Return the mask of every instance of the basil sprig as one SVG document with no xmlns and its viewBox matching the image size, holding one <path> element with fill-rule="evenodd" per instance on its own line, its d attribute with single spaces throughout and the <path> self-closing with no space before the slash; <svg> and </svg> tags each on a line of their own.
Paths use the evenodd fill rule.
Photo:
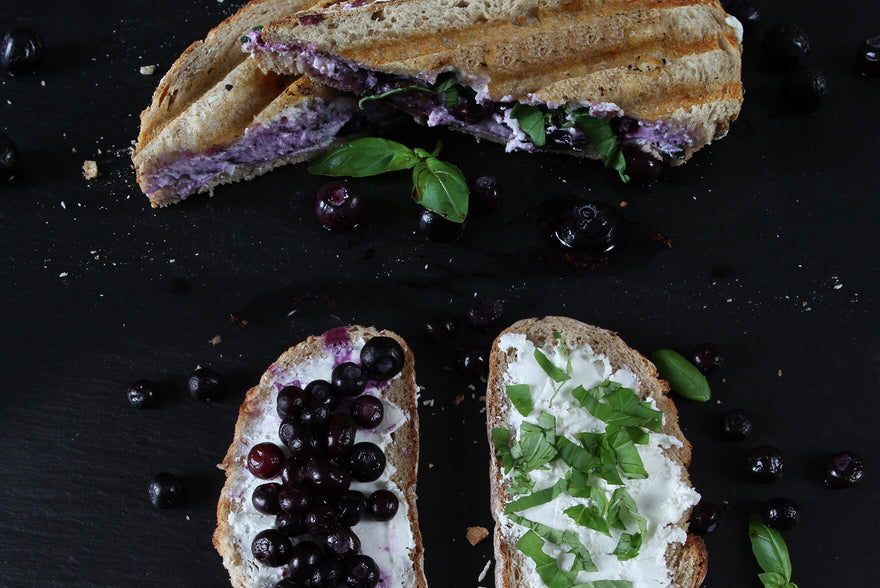
<svg viewBox="0 0 880 588">
<path fill-rule="evenodd" d="M 673 350 L 663 349 L 655 351 L 652 355 L 652 360 L 656 366 L 661 378 L 668 381 L 672 390 L 685 398 L 698 401 L 704 402 L 710 399 L 711 393 L 707 380 L 699 370 L 683 356 Z"/>
<path fill-rule="evenodd" d="M 758 576 L 765 588 L 798 588 L 791 580 L 792 571 L 789 553 L 786 545 L 779 532 L 765 525 L 757 515 L 753 515 L 750 520 L 749 527 L 749 534 L 752 550 L 760 567 L 764 571 Z"/>
<path fill-rule="evenodd" d="M 398 142 L 374 137 L 365 137 L 346 143 L 319 157 L 309 165 L 308 172 L 316 175 L 362 177 L 373 176 L 392 171 L 413 169 L 414 198 L 416 202 L 449 220 L 458 223 L 464 222 L 468 211 L 469 187 L 460 169 L 437 158 L 441 144 L 431 153 L 419 148 L 411 149 Z"/>
</svg>

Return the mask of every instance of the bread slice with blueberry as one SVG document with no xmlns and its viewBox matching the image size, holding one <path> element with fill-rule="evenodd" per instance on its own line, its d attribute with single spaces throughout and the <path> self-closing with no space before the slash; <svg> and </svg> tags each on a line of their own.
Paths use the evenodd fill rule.
<svg viewBox="0 0 880 588">
<path fill-rule="evenodd" d="M 698 588 L 707 573 L 708 557 L 703 539 L 687 532 L 690 511 L 700 498 L 692 486 L 687 471 L 691 458 L 691 447 L 678 425 L 677 411 L 653 364 L 624 343 L 615 333 L 565 317 L 521 320 L 502 332 L 492 345 L 487 396 L 487 427 L 493 454 L 490 461 L 491 507 L 495 520 L 496 588 L 537 587 L 549 585 L 568 587 L 595 581 L 605 586 Z"/>
<path fill-rule="evenodd" d="M 390 588 L 426 587 L 416 501 L 416 486 L 419 452 L 417 398 L 413 355 L 405 341 L 393 332 L 349 325 L 310 338 L 286 351 L 269 367 L 258 384 L 248 392 L 240 410 L 232 443 L 220 467 L 228 476 L 219 500 L 214 543 L 235 587 L 337 586 L 341 584 Z"/>
</svg>

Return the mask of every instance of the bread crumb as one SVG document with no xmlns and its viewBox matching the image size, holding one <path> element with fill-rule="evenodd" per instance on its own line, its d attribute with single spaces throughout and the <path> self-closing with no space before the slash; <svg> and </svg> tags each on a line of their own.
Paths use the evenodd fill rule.
<svg viewBox="0 0 880 588">
<path fill-rule="evenodd" d="M 434 399 L 427 399 L 423 401 L 423 405 L 433 407 L 434 405 Z"/>
<path fill-rule="evenodd" d="M 478 582 L 480 582 L 484 580 L 493 562 L 491 559 L 486 562 L 486 564 L 478 577 Z"/>
<path fill-rule="evenodd" d="M 457 395 L 453 401 L 454 405 L 458 406 L 464 400 L 464 396 L 462 395 Z"/>
<path fill-rule="evenodd" d="M 210 341 L 212 345 L 217 345 L 222 342 L 222 337 L 219 335 L 215 335 Z"/>
<path fill-rule="evenodd" d="M 141 75 L 149 76 L 154 74 L 156 70 L 156 65 L 147 65 L 140 67 L 139 71 Z"/>
<path fill-rule="evenodd" d="M 83 175 L 86 180 L 91 180 L 97 178 L 99 174 L 97 164 L 94 160 L 85 160 L 82 167 Z"/>
<path fill-rule="evenodd" d="M 624 208 L 628 206 L 628 204 L 626 201 L 622 201 L 619 203 L 619 207 Z"/>
<path fill-rule="evenodd" d="M 777 370 L 777 375 L 778 377 L 782 377 L 782 370 L 780 369 Z"/>
<path fill-rule="evenodd" d="M 474 546 L 485 539 L 489 535 L 489 531 L 484 527 L 478 526 L 473 527 L 468 527 L 467 530 L 466 537 L 469 543 Z"/>
</svg>

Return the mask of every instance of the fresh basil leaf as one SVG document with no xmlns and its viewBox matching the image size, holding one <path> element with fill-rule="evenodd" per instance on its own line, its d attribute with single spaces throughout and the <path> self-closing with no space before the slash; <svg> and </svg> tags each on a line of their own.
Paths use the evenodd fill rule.
<svg viewBox="0 0 880 588">
<path fill-rule="evenodd" d="M 656 350 L 652 355 L 652 360 L 657 368 L 660 377 L 669 382 L 671 389 L 685 398 L 703 402 L 709 400 L 711 393 L 707 380 L 699 370 L 685 358 L 677 352 L 667 349 Z"/>
<path fill-rule="evenodd" d="M 647 445 L 650 439 L 649 433 L 640 427 L 634 426 L 626 426 L 622 427 L 615 425 L 606 426 L 606 434 L 612 436 L 619 432 L 625 433 L 630 439 L 634 443 L 638 445 Z"/>
<path fill-rule="evenodd" d="M 593 561 L 590 552 L 573 531 L 567 529 L 563 531 L 563 542 L 570 547 L 570 553 L 574 554 L 575 559 L 572 565 L 571 572 L 578 572 L 582 571 L 591 572 L 597 572 L 598 568 Z"/>
<path fill-rule="evenodd" d="M 519 384 L 515 385 L 506 385 L 506 392 L 512 403 L 519 413 L 523 416 L 527 416 L 532 412 L 533 408 L 532 398 L 529 385 L 525 384 Z"/>
<path fill-rule="evenodd" d="M 505 515 L 518 512 L 540 505 L 545 504 L 553 500 L 566 490 L 569 481 L 564 478 L 557 481 L 553 486 L 540 490 L 511 502 L 506 505 L 503 511 Z"/>
<path fill-rule="evenodd" d="M 575 471 L 583 472 L 587 472 L 596 465 L 596 461 L 593 455 L 583 447 L 579 446 L 563 436 L 558 436 L 555 445 L 560 458 Z"/>
<path fill-rule="evenodd" d="M 361 110 L 365 108 L 364 104 L 370 101 L 381 100 L 390 96 L 415 91 L 419 91 L 429 93 L 435 93 L 434 91 L 426 87 L 413 84 L 414 85 L 394 89 L 378 94 L 363 96 L 358 102 L 358 106 Z"/>
<path fill-rule="evenodd" d="M 533 491 L 534 483 L 526 472 L 514 470 L 514 479 L 507 491 L 507 494 L 515 495 L 528 494 Z"/>
<path fill-rule="evenodd" d="M 444 93 L 444 106 L 448 109 L 453 108 L 457 103 L 459 98 L 460 88 L 459 84 L 454 76 L 450 76 L 441 82 L 433 89 L 436 94 Z"/>
<path fill-rule="evenodd" d="M 462 223 L 467 216 L 468 206 L 469 189 L 465 178 L 460 169 L 453 165 L 441 161 L 435 157 L 428 157 L 413 164 L 413 179 L 416 202 L 453 222 Z"/>
<path fill-rule="evenodd" d="M 529 137 L 534 145 L 541 147 L 546 144 L 545 115 L 538 108 L 520 103 L 516 103 L 511 110 L 510 116 L 518 121 L 521 128 Z"/>
<path fill-rule="evenodd" d="M 533 530 L 529 530 L 516 544 L 517 548 L 525 555 L 533 560 L 536 565 L 536 570 L 539 576 L 549 588 L 571 588 L 574 584 L 577 573 L 565 572 L 559 569 L 556 558 L 550 556 L 543 552 L 544 541 Z"/>
<path fill-rule="evenodd" d="M 595 398 L 600 400 L 609 394 L 623 388 L 622 384 L 610 380 L 606 380 L 589 389 L 588 392 Z"/>
<path fill-rule="evenodd" d="M 596 488 L 589 484 L 590 478 L 590 474 L 585 472 L 574 469 L 569 471 L 569 486 L 567 492 L 570 496 L 577 498 L 591 498 L 591 492 Z"/>
<path fill-rule="evenodd" d="M 643 536 L 647 530 L 647 519 L 643 517 L 639 514 L 637 504 L 625 487 L 615 489 L 610 501 L 608 518 L 610 526 L 622 530 L 626 530 L 628 521 L 632 521 L 636 522 Z"/>
<path fill-rule="evenodd" d="M 372 137 L 365 137 L 346 143 L 319 157 L 309 165 L 308 172 L 317 175 L 363 177 L 412 168 L 419 160 L 413 151 L 401 143 L 384 139 Z"/>
<path fill-rule="evenodd" d="M 617 388 L 604 396 L 605 402 L 600 402 L 590 391 L 584 390 L 582 386 L 578 386 L 572 392 L 573 397 L 594 416 L 610 425 L 623 426 L 642 426 L 657 432 L 662 424 L 662 413 L 649 407 L 646 403 L 641 402 L 632 390 L 625 388 Z"/>
<path fill-rule="evenodd" d="M 558 383 L 564 382 L 570 379 L 572 376 L 556 366 L 541 350 L 536 348 L 534 351 L 534 356 L 539 365 L 546 374 L 552 379 Z"/>
<path fill-rule="evenodd" d="M 543 430 L 527 432 L 525 428 L 526 423 L 524 423 L 520 439 L 511 450 L 517 467 L 527 472 L 537 469 L 543 466 L 556 458 L 557 452 L 553 444 L 548 441 Z"/>
<path fill-rule="evenodd" d="M 786 544 L 778 531 L 769 527 L 762 522 L 760 516 L 752 515 L 749 524 L 749 534 L 752 550 L 760 567 L 765 572 L 781 574 L 786 582 L 790 581 L 792 571 L 789 553 Z"/>
<path fill-rule="evenodd" d="M 547 541 L 559 545 L 563 544 L 565 532 L 561 531 L 540 523 L 535 522 L 516 514 L 511 513 L 507 515 L 512 522 L 532 530 L 541 537 Z"/>
<path fill-rule="evenodd" d="M 626 163 L 625 158 L 621 149 L 618 146 L 613 152 L 604 158 L 603 162 L 605 166 L 618 172 L 620 178 L 622 182 L 627 183 L 630 181 L 630 177 L 626 173 Z"/>
<path fill-rule="evenodd" d="M 642 542 L 642 534 L 640 533 L 633 534 L 623 533 L 615 549 L 611 554 L 617 556 L 619 561 L 624 561 L 632 559 L 638 555 Z"/>
<path fill-rule="evenodd" d="M 539 414 L 538 425 L 544 432 L 549 442 L 555 443 L 556 418 L 551 414 L 543 411 Z"/>
<path fill-rule="evenodd" d="M 508 473 L 515 463 L 511 453 L 510 440 L 510 430 L 503 428 L 492 428 L 492 440 L 496 457 L 501 460 L 503 466 L 504 474 Z"/>
<path fill-rule="evenodd" d="M 626 477 L 632 479 L 643 479 L 648 477 L 648 474 L 641 459 L 637 449 L 630 437 L 629 434 L 623 431 L 619 431 L 611 436 L 606 435 L 615 452 L 618 465 Z"/>
<path fill-rule="evenodd" d="M 570 352 L 561 333 L 554 331 L 552 334 L 553 337 L 559 341 L 560 355 L 566 360 L 566 364 L 565 373 L 571 376 L 573 372 L 572 367 L 572 363 L 571 359 Z"/>
<path fill-rule="evenodd" d="M 580 504 L 568 508 L 562 512 L 568 516 L 578 525 L 590 528 L 610 537 L 611 535 L 608 523 L 601 510 L 596 506 L 588 507 Z"/>
<path fill-rule="evenodd" d="M 765 572 L 758 575 L 759 580 L 760 580 L 765 588 L 784 588 L 789 584 L 781 574 L 774 572 Z"/>
<path fill-rule="evenodd" d="M 609 122 L 592 116 L 586 111 L 573 111 L 572 116 L 576 127 L 585 134 L 596 151 L 602 156 L 605 166 L 617 170 L 622 182 L 628 182 L 629 178 L 625 173 L 625 161 L 618 144 L 617 138 Z"/>
</svg>

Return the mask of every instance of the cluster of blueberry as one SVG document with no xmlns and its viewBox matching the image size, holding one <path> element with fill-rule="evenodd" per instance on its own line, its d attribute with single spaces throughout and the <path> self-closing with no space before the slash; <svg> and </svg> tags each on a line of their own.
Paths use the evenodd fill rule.
<svg viewBox="0 0 880 588">
<path fill-rule="evenodd" d="M 785 464 L 782 452 L 773 445 L 761 445 L 750 451 L 746 459 L 746 471 L 751 480 L 764 483 L 773 482 L 782 476 Z M 843 451 L 832 457 L 825 468 L 824 479 L 826 486 L 837 489 L 851 487 L 860 480 L 864 472 L 864 464 L 861 457 L 850 451 Z M 790 529 L 800 518 L 800 509 L 796 503 L 786 497 L 774 497 L 763 504 L 761 515 L 766 525 L 783 530 Z M 721 423 L 721 437 L 728 441 L 742 441 L 748 438 L 752 430 L 752 422 L 748 413 L 740 409 L 731 409 L 724 414 Z M 716 504 L 701 501 L 692 511 L 689 531 L 700 535 L 713 531 L 720 520 L 721 512 Z M 694 364 L 706 375 L 713 372 L 723 365 L 723 355 L 719 346 L 709 343 L 702 343 L 695 348 L 691 357 Z"/>
<path fill-rule="evenodd" d="M 348 361 L 333 368 L 330 381 L 314 380 L 303 388 L 293 385 L 282 388 L 277 395 L 276 410 L 282 421 L 277 434 L 287 451 L 276 443 L 266 442 L 254 445 L 247 456 L 247 469 L 260 480 L 281 480 L 258 485 L 252 495 L 252 505 L 259 513 L 276 516 L 274 527 L 258 533 L 252 542 L 252 554 L 263 564 L 275 567 L 286 566 L 285 578 L 277 583 L 277 588 L 296 588 L 302 586 L 372 588 L 380 580 L 380 569 L 371 557 L 361 553 L 361 541 L 352 529 L 365 515 L 375 521 L 388 521 L 397 514 L 400 499 L 391 490 L 379 489 L 368 495 L 350 488 L 352 481 L 373 482 L 381 477 L 386 467 L 386 457 L 379 445 L 364 441 L 355 443 L 357 428 L 373 429 L 382 422 L 386 408 L 380 399 L 364 393 L 368 380 L 385 381 L 397 375 L 404 366 L 405 356 L 399 343 L 390 337 L 374 337 L 365 344 L 360 353 L 360 365 Z"/>
</svg>

